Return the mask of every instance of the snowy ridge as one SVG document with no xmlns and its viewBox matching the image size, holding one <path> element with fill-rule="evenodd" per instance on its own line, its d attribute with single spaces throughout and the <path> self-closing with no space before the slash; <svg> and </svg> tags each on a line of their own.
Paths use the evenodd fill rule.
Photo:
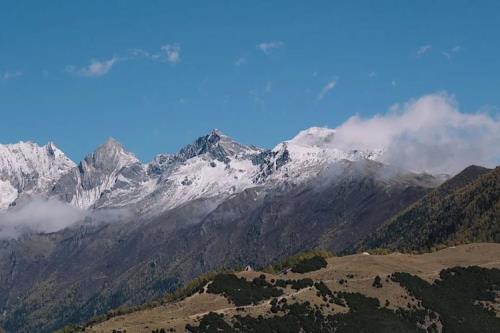
<svg viewBox="0 0 500 333">
<path fill-rule="evenodd" d="M 71 161 L 67 156 L 52 143 L 40 146 L 32 142 L 21 142 L 16 144 L 0 145 L 0 209 L 6 208 L 22 194 L 42 194 L 47 192 L 54 184 L 59 179 L 70 170 L 75 167 L 75 163 Z"/>
<path fill-rule="evenodd" d="M 214 130 L 183 148 L 176 154 L 158 154 L 151 163 L 143 164 L 114 139 L 110 139 L 76 166 L 51 144 L 41 147 L 31 144 L 20 143 L 23 153 L 18 152 L 13 163 L 11 156 L 0 149 L 0 158 L 0 170 L 11 170 L 0 178 L 0 208 L 8 206 L 17 197 L 18 183 L 26 187 L 32 175 L 42 175 L 36 177 L 37 189 L 48 197 L 55 197 L 83 209 L 127 207 L 142 213 L 155 214 L 196 199 L 209 199 L 220 200 L 251 187 L 260 186 L 276 186 L 283 182 L 300 183 L 316 176 L 330 164 L 343 160 L 379 159 L 382 151 L 344 151 L 335 147 L 335 131 L 327 128 L 315 127 L 302 131 L 291 140 L 280 143 L 270 150 L 240 144 L 218 130 Z M 28 156 L 37 156 L 36 162 L 27 162 L 18 156 L 24 156 L 25 149 Z"/>
</svg>

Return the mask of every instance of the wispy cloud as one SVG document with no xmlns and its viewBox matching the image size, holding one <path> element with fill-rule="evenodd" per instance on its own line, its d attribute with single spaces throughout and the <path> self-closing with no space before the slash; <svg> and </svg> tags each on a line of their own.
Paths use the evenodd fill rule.
<svg viewBox="0 0 500 333">
<path fill-rule="evenodd" d="M 334 79 L 330 81 L 323 87 L 318 96 L 318 100 L 322 100 L 332 89 L 334 89 L 337 84 L 337 80 L 335 79 Z"/>
<path fill-rule="evenodd" d="M 84 67 L 78 68 L 71 65 L 66 68 L 67 72 L 81 76 L 88 77 L 99 77 L 104 75 L 108 73 L 116 63 L 118 60 L 117 56 L 110 59 L 101 61 L 96 59 L 92 59 L 89 65 Z"/>
<path fill-rule="evenodd" d="M 270 93 L 272 92 L 272 88 L 273 88 L 272 82 L 268 81 L 265 86 L 264 88 L 264 92 L 266 93 Z"/>
<path fill-rule="evenodd" d="M 274 50 L 282 48 L 285 45 L 283 41 L 271 41 L 267 42 L 263 42 L 257 45 L 257 48 L 264 52 L 264 53 L 268 54 L 272 52 Z"/>
<path fill-rule="evenodd" d="M 453 55 L 461 51 L 461 46 L 457 45 L 446 51 L 443 51 L 442 53 L 447 59 L 451 59 Z"/>
<path fill-rule="evenodd" d="M 155 52 L 150 52 L 150 51 L 138 48 L 129 49 L 125 55 L 115 56 L 107 60 L 102 60 L 92 59 L 89 65 L 83 67 L 79 67 L 72 65 L 66 66 L 66 71 L 69 73 L 84 77 L 100 77 L 110 72 L 114 65 L 118 62 L 123 62 L 144 59 L 161 62 L 168 62 L 172 64 L 175 64 L 181 61 L 180 52 L 181 54 L 181 46 L 177 43 L 172 44 L 167 44 L 162 46 Z"/>
<path fill-rule="evenodd" d="M 392 80 L 391 82 L 391 86 L 394 87 L 398 86 L 397 85 L 397 81 L 396 80 Z"/>
<path fill-rule="evenodd" d="M 0 77 L 4 80 L 10 80 L 16 78 L 17 78 L 24 75 L 24 73 L 20 71 L 5 71 L 4 73 L 0 74 Z"/>
<path fill-rule="evenodd" d="M 175 43 L 176 44 L 170 44 L 164 45 L 160 48 L 166 60 L 167 61 L 173 64 L 179 63 L 181 59 L 180 56 L 181 48 L 179 44 Z"/>
<path fill-rule="evenodd" d="M 128 59 L 148 58 L 151 58 L 152 56 L 153 55 L 149 52 L 145 50 L 138 48 L 133 48 L 128 51 L 129 55 Z"/>
<path fill-rule="evenodd" d="M 159 50 L 151 52 L 150 51 L 138 48 L 130 49 L 128 54 L 127 60 L 140 59 L 146 59 L 154 61 L 158 61 L 169 62 L 175 64 L 181 61 L 181 46 L 177 43 L 172 44 L 168 44 L 161 46 Z"/>
<path fill-rule="evenodd" d="M 239 67 L 240 66 L 247 64 L 248 62 L 247 58 L 243 57 L 241 57 L 237 59 L 234 63 L 234 65 Z"/>
<path fill-rule="evenodd" d="M 377 76 L 376 72 L 373 71 L 369 73 L 368 76 L 370 78 L 375 78 Z"/>
<path fill-rule="evenodd" d="M 417 57 L 421 57 L 428 53 L 432 50 L 432 45 L 428 44 L 420 47 L 417 51 Z"/>
</svg>

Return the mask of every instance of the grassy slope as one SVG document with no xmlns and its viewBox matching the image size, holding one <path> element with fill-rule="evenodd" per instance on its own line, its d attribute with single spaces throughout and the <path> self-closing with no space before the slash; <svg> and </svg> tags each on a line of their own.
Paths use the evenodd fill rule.
<svg viewBox="0 0 500 333">
<path fill-rule="evenodd" d="M 396 272 L 406 272 L 429 284 L 437 278 L 442 270 L 450 267 L 475 265 L 489 268 L 500 268 L 500 244 L 469 244 L 421 255 L 394 254 L 390 255 L 357 255 L 327 258 L 328 266 L 322 269 L 302 274 L 289 272 L 285 274 L 265 274 L 266 281 L 311 279 L 315 282 L 322 281 L 336 296 L 323 297 L 314 286 L 296 290 L 289 286 L 283 290 L 288 305 L 310 303 L 309 309 L 288 308 L 281 313 L 278 306 L 278 314 L 298 312 L 299 316 L 310 310 L 314 312 L 320 311 L 326 328 L 333 323 L 328 318 L 339 321 L 334 325 L 345 327 L 341 331 L 350 332 L 354 325 L 370 322 L 378 318 L 384 318 L 392 325 L 386 329 L 377 327 L 381 332 L 390 331 L 391 327 L 406 327 L 410 332 L 407 320 L 413 320 L 425 312 L 415 310 L 423 301 L 411 295 L 409 290 L 399 283 L 386 278 Z M 195 328 L 204 323 L 221 323 L 218 316 L 206 316 L 211 312 L 223 314 L 225 322 L 230 322 L 237 316 L 248 319 L 240 319 L 246 324 L 261 328 L 267 325 L 286 325 L 290 320 L 302 321 L 295 316 L 286 316 L 287 321 L 274 320 L 270 321 L 259 319 L 259 315 L 269 318 L 274 315 L 272 298 L 253 304 L 237 306 L 221 295 L 204 292 L 195 294 L 182 300 L 149 309 L 115 317 L 86 329 L 86 332 L 108 332 L 124 330 L 128 333 L 141 332 L 149 332 L 158 328 L 175 328 L 176 332 L 184 332 L 187 323 Z M 262 274 L 258 272 L 243 272 L 236 274 L 251 281 Z M 376 275 L 381 277 L 381 289 L 372 285 Z M 409 319 L 403 320 L 396 310 L 408 312 Z M 348 304 L 336 304 L 333 299 L 340 300 Z M 496 313 L 500 315 L 500 307 L 496 304 Z"/>
</svg>

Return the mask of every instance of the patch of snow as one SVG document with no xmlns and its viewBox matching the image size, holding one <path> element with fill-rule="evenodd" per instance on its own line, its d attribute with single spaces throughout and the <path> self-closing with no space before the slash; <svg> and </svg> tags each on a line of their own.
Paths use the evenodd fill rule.
<svg viewBox="0 0 500 333">
<path fill-rule="evenodd" d="M 7 209 L 12 202 L 16 199 L 18 195 L 18 191 L 7 181 L 4 181 L 0 180 L 0 210 L 2 210 Z"/>
</svg>

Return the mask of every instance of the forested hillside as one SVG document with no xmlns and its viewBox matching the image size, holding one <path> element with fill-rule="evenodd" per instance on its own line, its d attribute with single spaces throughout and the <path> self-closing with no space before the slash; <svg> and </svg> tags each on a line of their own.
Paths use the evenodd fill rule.
<svg viewBox="0 0 500 333">
<path fill-rule="evenodd" d="M 446 182 L 403 211 L 380 228 L 374 235 L 369 237 L 358 246 L 357 250 L 380 248 L 413 251 L 425 251 L 436 247 L 473 242 L 500 242 L 500 167 L 490 170 L 480 167 L 472 166 Z"/>
</svg>

